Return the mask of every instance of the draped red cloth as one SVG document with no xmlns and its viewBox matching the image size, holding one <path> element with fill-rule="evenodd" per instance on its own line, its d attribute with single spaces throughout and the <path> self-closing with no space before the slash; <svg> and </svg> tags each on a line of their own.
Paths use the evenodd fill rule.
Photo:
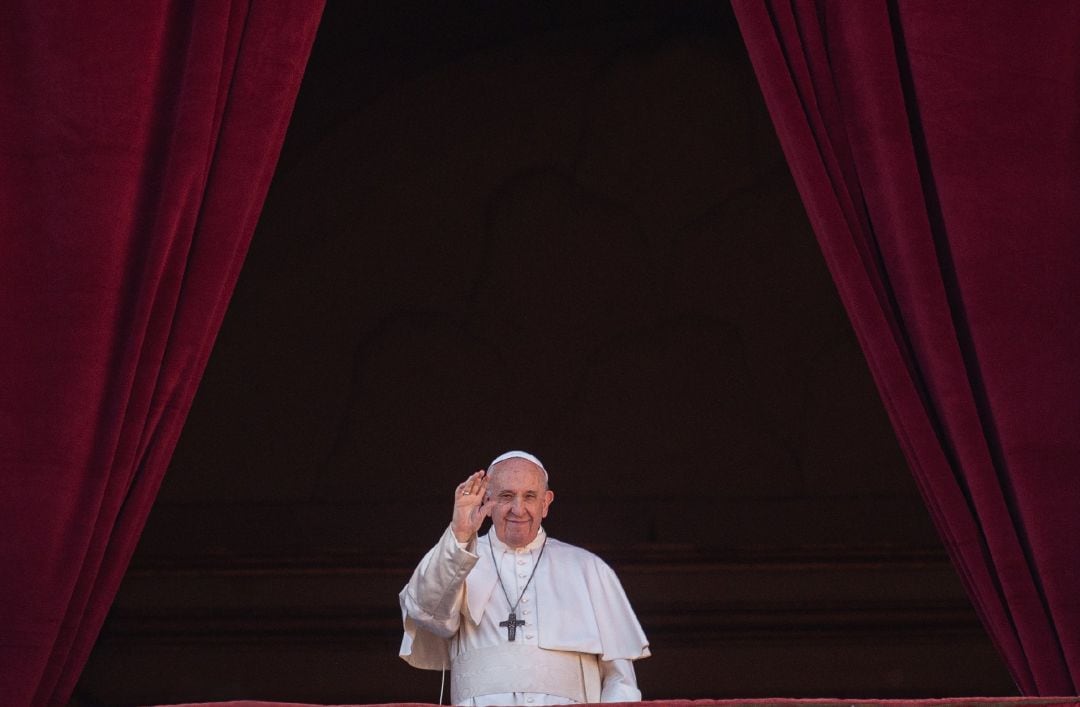
<svg viewBox="0 0 1080 707">
<path fill-rule="evenodd" d="M 14 0 L 0 8 L 0 282 L 0 693 L 3 704 L 65 704 L 88 656 L 127 565 L 190 406 L 263 203 L 321 13 L 323 0 L 188 0 L 143 2 Z"/>
<path fill-rule="evenodd" d="M 1045 698 L 1008 698 L 974 697 L 965 698 L 902 700 L 868 700 L 800 699 L 782 698 L 723 700 L 654 700 L 638 702 L 606 703 L 612 705 L 664 707 L 848 707 L 855 702 L 860 707 L 1040 707 L 1052 705 L 1056 707 L 1080 707 L 1080 700 Z M 160 707 L 321 707 L 314 704 L 239 700 L 208 703 L 186 703 Z M 365 705 L 337 705 L 334 707 L 435 707 L 430 703 L 384 703 Z"/>
<path fill-rule="evenodd" d="M 907 460 L 971 598 L 1024 695 L 1075 695 L 1080 681 L 1080 326 L 1074 313 L 1080 299 L 1080 5 L 1071 0 L 947 2 L 938 0 L 733 0 L 736 15 L 792 173 Z"/>
<path fill-rule="evenodd" d="M 1064 698 L 1008 698 L 975 697 L 965 698 L 898 700 L 854 700 L 773 698 L 728 700 L 654 700 L 638 702 L 604 703 L 611 705 L 662 707 L 850 707 L 853 703 L 861 707 L 1042 707 L 1052 705 L 1056 707 L 1080 707 L 1080 700 Z M 208 703 L 186 703 L 170 705 L 160 705 L 157 707 L 321 707 L 314 704 L 237 700 Z M 334 707 L 436 707 L 431 703 L 384 703 L 363 705 L 337 705 Z"/>
</svg>

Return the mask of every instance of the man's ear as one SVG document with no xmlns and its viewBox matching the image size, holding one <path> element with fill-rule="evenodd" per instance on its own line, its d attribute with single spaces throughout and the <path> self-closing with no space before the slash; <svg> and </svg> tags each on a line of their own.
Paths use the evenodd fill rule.
<svg viewBox="0 0 1080 707">
<path fill-rule="evenodd" d="M 544 503 L 542 511 L 542 518 L 547 517 L 548 509 L 554 498 L 554 494 L 552 490 L 548 489 L 544 495 Z"/>
</svg>

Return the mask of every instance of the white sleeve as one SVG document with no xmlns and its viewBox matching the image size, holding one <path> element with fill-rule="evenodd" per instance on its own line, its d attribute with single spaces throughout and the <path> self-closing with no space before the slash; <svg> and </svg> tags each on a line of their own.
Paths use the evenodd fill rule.
<svg viewBox="0 0 1080 707">
<path fill-rule="evenodd" d="M 601 696 L 601 702 L 641 702 L 641 693 L 637 686 L 635 673 L 632 660 L 624 659 L 610 661 L 600 660 L 601 679 L 602 683 Z"/>
<path fill-rule="evenodd" d="M 478 556 L 459 544 L 448 526 L 439 541 L 424 557 L 399 595 L 405 633 L 399 653 L 405 660 L 416 667 L 427 667 L 438 669 L 444 661 L 445 645 L 439 645 L 456 633 L 460 624 L 462 607 L 465 594 L 464 585 L 466 577 L 478 560 Z M 475 540 L 468 544 L 474 547 Z"/>
</svg>

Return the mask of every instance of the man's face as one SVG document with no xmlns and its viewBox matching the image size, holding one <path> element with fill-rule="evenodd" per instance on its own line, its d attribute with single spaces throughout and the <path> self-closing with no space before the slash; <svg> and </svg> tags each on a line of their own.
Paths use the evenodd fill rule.
<svg viewBox="0 0 1080 707">
<path fill-rule="evenodd" d="M 491 517 L 497 537 L 509 547 L 518 548 L 528 545 L 537 535 L 543 518 L 547 515 L 549 506 L 553 499 L 553 492 L 545 488 L 543 471 L 533 463 L 521 458 L 512 458 L 498 463 L 491 469 L 488 491 L 493 507 Z"/>
</svg>

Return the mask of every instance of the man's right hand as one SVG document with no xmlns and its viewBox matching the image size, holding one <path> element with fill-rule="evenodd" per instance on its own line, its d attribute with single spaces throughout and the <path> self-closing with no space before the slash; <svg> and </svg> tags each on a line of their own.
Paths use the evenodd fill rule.
<svg viewBox="0 0 1080 707">
<path fill-rule="evenodd" d="M 458 541 L 462 543 L 468 543 L 481 527 L 483 520 L 491 514 L 492 504 L 486 500 L 486 491 L 488 482 L 484 470 L 479 470 L 471 475 L 462 483 L 456 486 L 451 529 Z"/>
</svg>

